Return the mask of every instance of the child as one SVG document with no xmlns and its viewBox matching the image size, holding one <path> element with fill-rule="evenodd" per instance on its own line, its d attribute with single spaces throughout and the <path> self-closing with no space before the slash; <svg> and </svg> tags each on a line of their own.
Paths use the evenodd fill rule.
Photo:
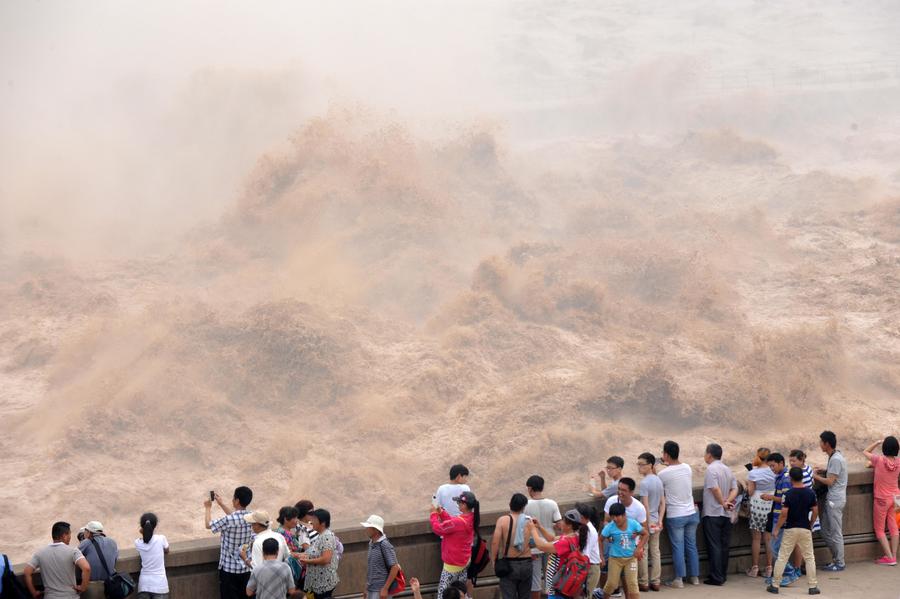
<svg viewBox="0 0 900 599">
<path fill-rule="evenodd" d="M 280 545 L 275 538 L 266 538 L 262 544 L 263 562 L 252 569 L 250 578 L 247 585 L 248 596 L 255 595 L 261 599 L 282 598 L 288 595 L 293 596 L 297 594 L 293 576 L 290 566 L 284 561 L 278 560 Z"/>
<path fill-rule="evenodd" d="M 779 517 L 773 528 L 773 536 L 778 537 L 780 530 L 784 529 L 782 540 L 775 567 L 774 580 L 779 580 L 782 576 L 795 546 L 799 546 L 806 562 L 809 595 L 817 595 L 821 593 L 817 587 L 815 558 L 812 538 L 811 525 L 818 517 L 818 507 L 815 492 L 803 484 L 803 471 L 800 467 L 790 468 L 789 474 L 791 485 L 790 492 L 784 494 Z M 780 589 L 770 582 L 767 588 L 768 593 L 778 594 Z M 808 517 L 811 511 L 812 518 Z"/>
<path fill-rule="evenodd" d="M 608 576 L 604 591 L 604 596 L 610 596 L 617 587 L 624 571 L 627 599 L 635 599 L 639 598 L 638 573 L 638 562 L 643 556 L 644 547 L 648 541 L 649 533 L 640 523 L 626 516 L 625 506 L 619 502 L 610 506 L 609 514 L 612 520 L 603 529 L 601 535 L 601 551 L 604 542 L 608 542 L 610 546 L 609 551 Z"/>
</svg>

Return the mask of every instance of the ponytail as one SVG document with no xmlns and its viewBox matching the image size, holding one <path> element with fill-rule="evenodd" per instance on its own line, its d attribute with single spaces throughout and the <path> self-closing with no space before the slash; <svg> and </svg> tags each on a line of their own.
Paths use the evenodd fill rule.
<svg viewBox="0 0 900 599">
<path fill-rule="evenodd" d="M 579 523 L 577 525 L 577 530 L 579 538 L 579 548 L 583 553 L 587 545 L 588 535 L 588 527 Z"/>
<path fill-rule="evenodd" d="M 480 502 L 476 499 L 474 503 L 473 512 L 474 515 L 473 526 L 476 535 L 480 537 L 479 533 L 480 525 Z"/>
<path fill-rule="evenodd" d="M 152 513 L 144 513 L 141 517 L 140 526 L 144 543 L 148 544 L 152 538 L 156 527 L 158 523 L 158 519 L 156 515 Z"/>
</svg>

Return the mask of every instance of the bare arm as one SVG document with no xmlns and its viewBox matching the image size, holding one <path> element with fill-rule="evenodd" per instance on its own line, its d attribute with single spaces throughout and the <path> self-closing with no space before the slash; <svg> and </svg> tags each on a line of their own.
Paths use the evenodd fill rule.
<svg viewBox="0 0 900 599">
<path fill-rule="evenodd" d="M 79 587 L 77 584 L 74 588 L 79 593 L 84 593 L 87 589 L 90 583 L 91 571 L 90 565 L 86 558 L 81 558 L 76 562 L 76 566 L 78 566 L 82 573 L 82 583 Z"/>
<path fill-rule="evenodd" d="M 666 505 L 665 494 L 663 493 L 661 497 L 659 508 L 659 525 L 662 526 L 664 522 L 665 515 L 666 509 Z"/>
<path fill-rule="evenodd" d="M 783 526 L 786 521 L 789 509 L 787 506 L 783 506 L 781 510 L 779 518 L 773 529 L 772 533 L 773 537 L 778 535 L 780 530 Z"/>
<path fill-rule="evenodd" d="M 869 445 L 863 452 L 863 453 L 867 459 L 871 460 L 874 454 L 872 453 L 878 445 L 882 444 L 882 441 L 876 441 Z"/>
<path fill-rule="evenodd" d="M 204 520 L 206 529 L 211 529 L 211 523 L 212 519 L 211 514 L 211 510 L 212 502 L 208 499 L 204 501 L 205 516 Z"/>
<path fill-rule="evenodd" d="M 300 559 L 308 564 L 319 565 L 324 565 L 329 564 L 332 558 L 333 554 L 333 550 L 325 550 L 321 556 L 313 558 L 307 556 Z"/>
<path fill-rule="evenodd" d="M 495 562 L 498 556 L 499 551 L 500 539 L 502 536 L 502 524 L 498 522 L 498 523 L 495 527 L 492 535 L 490 551 L 490 558 L 492 562 Z"/>
<path fill-rule="evenodd" d="M 380 593 L 381 597 L 387 597 L 391 585 L 397 576 L 400 570 L 399 564 L 394 564 L 389 571 L 387 579 Z"/>
<path fill-rule="evenodd" d="M 556 553 L 556 549 L 552 542 L 544 540 L 538 533 L 537 528 L 529 523 L 529 525 L 526 525 L 536 548 L 548 553 Z M 533 519 L 531 522 L 535 522 Z"/>
<path fill-rule="evenodd" d="M 226 504 L 217 492 L 215 495 L 216 502 L 227 516 L 231 514 L 236 510 L 231 506 Z"/>
<path fill-rule="evenodd" d="M 33 574 L 36 569 L 29 564 L 27 564 L 24 569 L 23 576 L 24 581 L 27 589 L 31 596 L 36 598 L 40 596 L 40 594 L 36 589 L 34 585 L 33 578 Z"/>
</svg>

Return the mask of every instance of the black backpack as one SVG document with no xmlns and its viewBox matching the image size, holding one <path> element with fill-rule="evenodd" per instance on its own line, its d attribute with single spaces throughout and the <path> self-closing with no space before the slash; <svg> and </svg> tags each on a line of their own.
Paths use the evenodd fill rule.
<svg viewBox="0 0 900 599">
<path fill-rule="evenodd" d="M 25 587 L 16 577 L 13 572 L 7 555 L 2 554 L 3 565 L 2 574 L 2 591 L 0 591 L 0 599 L 30 599 L 30 595 Z"/>
</svg>

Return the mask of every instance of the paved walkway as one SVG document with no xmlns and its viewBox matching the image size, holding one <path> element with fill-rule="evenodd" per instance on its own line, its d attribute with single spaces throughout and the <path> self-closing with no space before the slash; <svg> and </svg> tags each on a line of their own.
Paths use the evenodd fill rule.
<svg viewBox="0 0 900 599">
<path fill-rule="evenodd" d="M 853 598 L 876 599 L 900 599 L 900 566 L 894 567 L 877 566 L 873 563 L 858 562 L 850 564 L 846 570 L 840 573 L 822 572 L 818 573 L 818 586 L 823 593 L 817 597 L 824 599 Z M 763 599 L 777 596 L 765 592 L 765 586 L 762 578 L 749 578 L 744 575 L 730 575 L 725 587 L 711 587 L 703 585 L 696 587 L 688 586 L 681 590 L 663 588 L 659 593 L 641 593 L 641 597 L 649 599 L 668 597 L 675 599 L 677 594 L 685 599 L 740 598 L 751 598 Z M 780 594 L 776 597 L 808 597 L 805 578 L 802 578 L 789 587 L 780 589 Z"/>
</svg>

